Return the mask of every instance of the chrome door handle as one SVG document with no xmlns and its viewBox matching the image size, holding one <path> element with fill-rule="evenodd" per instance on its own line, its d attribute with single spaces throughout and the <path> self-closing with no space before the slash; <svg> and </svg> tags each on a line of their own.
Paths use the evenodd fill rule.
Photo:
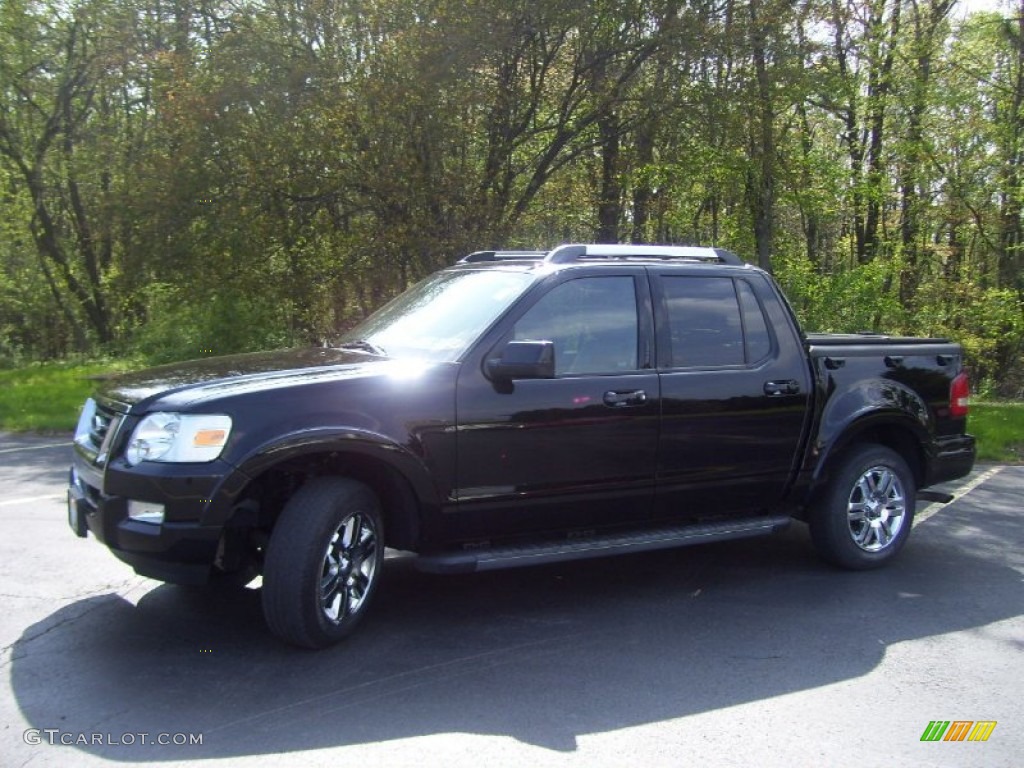
<svg viewBox="0 0 1024 768">
<path fill-rule="evenodd" d="M 800 383 L 794 380 L 773 380 L 765 382 L 763 389 L 764 393 L 769 396 L 778 396 L 799 394 L 800 390 Z"/>
<path fill-rule="evenodd" d="M 631 390 L 629 391 L 609 391 L 604 394 L 603 400 L 606 405 L 612 407 L 623 407 L 643 405 L 646 401 L 646 393 L 642 390 Z"/>
</svg>

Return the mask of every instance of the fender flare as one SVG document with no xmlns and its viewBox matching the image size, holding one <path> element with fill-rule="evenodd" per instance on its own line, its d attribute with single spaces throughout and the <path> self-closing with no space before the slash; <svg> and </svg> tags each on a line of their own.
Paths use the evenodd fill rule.
<svg viewBox="0 0 1024 768">
<path fill-rule="evenodd" d="M 817 436 L 812 452 L 813 465 L 810 486 L 812 490 L 818 487 L 827 474 L 829 465 L 833 458 L 866 433 L 897 430 L 908 435 L 919 451 L 919 456 L 905 457 L 912 466 L 917 466 L 923 477 L 927 468 L 920 463 L 930 460 L 929 446 L 932 441 L 932 421 L 927 404 L 915 391 L 897 381 L 873 378 L 858 383 L 830 401 L 820 419 Z"/>
<path fill-rule="evenodd" d="M 203 525 L 223 525 L 227 523 L 241 494 L 249 483 L 268 470 L 284 462 L 307 456 L 336 453 L 354 454 L 381 462 L 404 477 L 421 505 L 440 507 L 440 497 L 432 475 L 420 457 L 387 437 L 367 430 L 323 427 L 298 430 L 275 438 L 254 448 L 233 466 L 234 470 L 218 485 L 202 518 Z"/>
</svg>

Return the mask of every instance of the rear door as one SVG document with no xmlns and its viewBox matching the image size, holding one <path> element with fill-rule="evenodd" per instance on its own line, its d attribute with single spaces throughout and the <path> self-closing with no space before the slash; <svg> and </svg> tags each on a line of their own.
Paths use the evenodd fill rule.
<svg viewBox="0 0 1024 768">
<path fill-rule="evenodd" d="M 658 334 L 658 363 L 661 379 L 663 419 L 659 453 L 657 515 L 665 518 L 710 519 L 768 509 L 780 501 L 790 481 L 807 414 L 810 378 L 801 348 L 766 279 L 756 273 L 702 274 L 698 271 L 652 270 Z"/>
<path fill-rule="evenodd" d="M 494 334 L 462 365 L 457 388 L 458 450 L 457 510 L 449 518 L 449 535 L 458 538 L 488 538 L 535 531 L 590 530 L 647 519 L 652 512 L 659 419 L 659 379 L 653 364 L 653 316 L 646 271 L 641 267 L 622 266 L 593 272 L 569 269 L 554 274 L 513 313 L 499 333 Z M 554 341 L 556 374 L 552 379 L 519 380 L 499 387 L 484 374 L 485 359 L 500 356 L 501 347 L 511 339 Z"/>
</svg>

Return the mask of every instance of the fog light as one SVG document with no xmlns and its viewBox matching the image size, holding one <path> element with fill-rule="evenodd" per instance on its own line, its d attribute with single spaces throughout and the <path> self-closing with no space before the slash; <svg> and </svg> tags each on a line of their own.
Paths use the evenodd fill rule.
<svg viewBox="0 0 1024 768">
<path fill-rule="evenodd" d="M 165 510 L 164 505 L 155 503 L 139 501 L 130 499 L 128 502 L 128 514 L 129 518 L 141 522 L 149 523 L 158 525 L 163 523 L 165 514 Z"/>
</svg>

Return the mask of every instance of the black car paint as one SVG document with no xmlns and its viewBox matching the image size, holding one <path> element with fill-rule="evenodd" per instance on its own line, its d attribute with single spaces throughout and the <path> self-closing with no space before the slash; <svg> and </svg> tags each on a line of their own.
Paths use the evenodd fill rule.
<svg viewBox="0 0 1024 768">
<path fill-rule="evenodd" d="M 310 349 L 206 359 L 113 378 L 100 385 L 97 400 L 123 417 L 106 466 L 98 467 L 80 447 L 75 452 L 73 493 L 91 532 L 141 573 L 170 581 L 203 582 L 209 575 L 228 529 L 255 524 L 243 502 L 261 476 L 279 467 L 358 467 L 402 485 L 402 508 L 398 546 L 423 552 L 525 536 L 648 524 L 654 521 L 695 522 L 755 511 L 801 510 L 815 486 L 827 475 L 829 458 L 862 435 L 897 435 L 912 451 L 921 486 L 966 473 L 973 461 L 973 439 L 965 435 L 963 420 L 948 419 L 949 381 L 960 369 L 959 347 L 940 341 L 804 336 L 774 282 L 751 266 L 573 265 L 539 269 L 534 265 L 499 267 L 536 271 L 535 284 L 487 330 L 458 362 L 432 363 L 390 359 L 359 350 Z M 488 378 L 486 361 L 498 354 L 516 319 L 553 286 L 593 271 L 634 277 L 639 307 L 640 369 L 630 373 L 497 382 Z M 755 365 L 708 369 L 667 368 L 659 351 L 666 349 L 659 274 L 714 274 L 749 281 L 769 319 L 773 353 Z M 234 427 L 220 459 L 208 464 L 127 463 L 122 453 L 133 428 L 145 414 L 160 410 L 231 415 Z M 166 504 L 166 522 L 158 527 L 126 518 L 127 498 Z M 454 269 L 487 269 L 489 265 L 463 265 Z"/>
</svg>

